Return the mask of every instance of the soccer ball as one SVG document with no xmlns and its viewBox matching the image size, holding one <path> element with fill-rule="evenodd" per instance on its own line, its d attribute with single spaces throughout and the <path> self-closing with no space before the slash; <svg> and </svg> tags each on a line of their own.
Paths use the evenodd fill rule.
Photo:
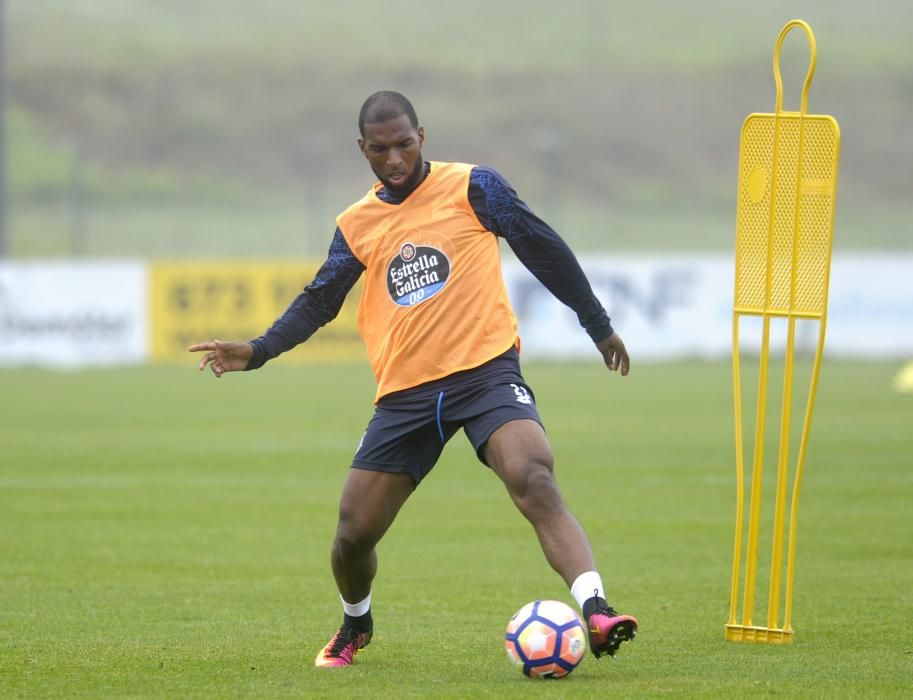
<svg viewBox="0 0 913 700">
<path fill-rule="evenodd" d="M 505 638 L 505 647 L 509 658 L 526 676 L 536 678 L 560 678 L 569 674 L 581 661 L 586 651 L 586 636 L 584 624 L 575 611 L 563 602 L 551 600 L 536 600 L 522 607 L 510 620 L 507 626 Z"/>
</svg>

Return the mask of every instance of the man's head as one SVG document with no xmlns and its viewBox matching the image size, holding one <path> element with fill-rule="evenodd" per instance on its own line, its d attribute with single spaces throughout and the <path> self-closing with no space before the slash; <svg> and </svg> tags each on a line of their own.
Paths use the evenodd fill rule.
<svg viewBox="0 0 913 700">
<path fill-rule="evenodd" d="M 357 141 L 360 149 L 383 186 L 394 193 L 411 191 L 424 177 L 424 165 L 421 150 L 424 140 L 424 131 L 409 100 L 399 93 L 390 91 L 382 91 L 372 94 L 364 103 L 359 114 L 359 129 L 361 136 Z"/>
</svg>

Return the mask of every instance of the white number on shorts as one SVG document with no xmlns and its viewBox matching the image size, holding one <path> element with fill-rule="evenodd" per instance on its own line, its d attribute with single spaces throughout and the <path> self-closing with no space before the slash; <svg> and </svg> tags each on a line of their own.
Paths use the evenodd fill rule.
<svg viewBox="0 0 913 700">
<path fill-rule="evenodd" d="M 525 387 L 520 386 L 516 384 L 509 385 L 512 387 L 516 396 L 516 401 L 527 405 L 532 404 L 532 399 L 528 391 Z"/>
</svg>

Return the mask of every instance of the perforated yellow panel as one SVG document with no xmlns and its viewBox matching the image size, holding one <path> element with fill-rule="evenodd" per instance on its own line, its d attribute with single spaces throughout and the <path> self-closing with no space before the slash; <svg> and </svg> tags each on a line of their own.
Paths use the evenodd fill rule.
<svg viewBox="0 0 913 700">
<path fill-rule="evenodd" d="M 737 214 L 735 309 L 737 313 L 817 318 L 825 313 L 840 137 L 838 124 L 832 117 L 783 112 L 778 117 L 773 114 L 752 114 L 746 120 L 742 128 Z M 801 180 L 797 189 L 800 160 L 800 136 L 802 141 Z M 796 278 L 794 294 L 792 289 L 794 269 Z"/>
<path fill-rule="evenodd" d="M 827 302 L 840 137 L 838 124 L 832 117 L 808 115 L 808 95 L 816 64 L 816 42 L 810 26 L 799 19 L 788 22 L 779 33 L 773 56 L 776 102 L 774 114 L 751 114 L 744 123 L 741 136 L 737 214 L 735 297 L 733 321 L 733 374 L 736 457 L 736 516 L 729 616 L 725 631 L 726 640 L 784 644 L 793 641 L 792 608 L 799 495 L 825 338 Z M 753 624 L 765 461 L 764 456 L 772 316 L 788 317 L 773 512 L 769 587 L 766 626 Z M 743 444 L 739 324 L 741 315 L 763 316 L 750 492 L 746 495 Z M 818 324 L 818 337 L 792 486 L 789 490 L 790 439 L 796 328 L 798 318 L 813 319 Z M 779 59 L 783 39 L 794 28 L 802 28 L 809 42 L 810 59 L 798 112 L 784 112 Z M 739 622 L 739 595 L 743 544 L 744 548 L 744 595 Z M 743 536 L 744 516 L 748 505 L 747 536 Z M 789 503 L 788 529 L 786 521 L 787 499 Z"/>
</svg>

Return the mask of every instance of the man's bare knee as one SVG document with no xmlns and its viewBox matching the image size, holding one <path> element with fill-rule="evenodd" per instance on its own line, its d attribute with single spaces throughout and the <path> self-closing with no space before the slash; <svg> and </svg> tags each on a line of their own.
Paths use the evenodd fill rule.
<svg viewBox="0 0 913 700">
<path fill-rule="evenodd" d="M 345 558 L 349 558 L 362 556 L 373 549 L 379 540 L 378 529 L 354 515 L 348 515 L 344 512 L 341 512 L 333 545 L 333 549 Z"/>
<path fill-rule="evenodd" d="M 508 484 L 508 488 L 513 499 L 521 511 L 528 518 L 534 521 L 537 517 L 560 511 L 564 509 L 563 501 L 556 483 L 550 461 L 540 461 L 536 460 L 530 462 L 524 467 L 516 470 L 517 477 Z"/>
<path fill-rule="evenodd" d="M 339 517 L 333 548 L 335 554 L 349 560 L 363 556 L 372 551 L 390 526 L 401 506 L 412 492 L 411 480 L 406 475 L 351 469 L 340 500 Z"/>
</svg>

